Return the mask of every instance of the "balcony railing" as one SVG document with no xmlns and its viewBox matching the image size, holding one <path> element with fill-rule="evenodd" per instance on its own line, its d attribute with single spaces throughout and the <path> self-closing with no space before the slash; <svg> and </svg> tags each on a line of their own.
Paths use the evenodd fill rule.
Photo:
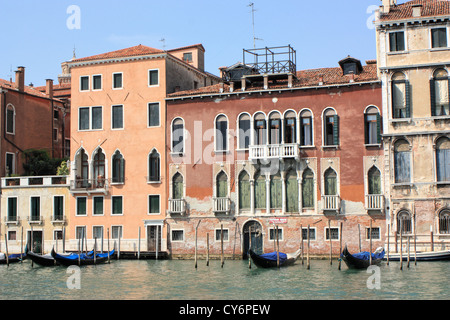
<svg viewBox="0 0 450 320">
<path fill-rule="evenodd" d="M 249 145 L 249 160 L 270 159 L 296 158 L 300 157 L 299 156 L 299 144 L 276 144 L 272 145 Z"/>
<path fill-rule="evenodd" d="M 340 209 L 340 199 L 339 195 L 322 195 L 322 207 L 324 211 L 339 211 Z"/>
<path fill-rule="evenodd" d="M 7 215 L 9 216 L 5 216 L 4 219 L 5 224 L 14 224 L 18 225 L 19 224 L 19 220 L 17 215 L 11 216 Z"/>
<path fill-rule="evenodd" d="M 169 206 L 168 213 L 171 214 L 177 214 L 184 215 L 186 212 L 186 203 L 185 199 L 169 199 Z"/>
<path fill-rule="evenodd" d="M 382 195 L 366 195 L 366 209 L 369 210 L 383 210 L 384 208 L 384 196 Z"/>
<path fill-rule="evenodd" d="M 52 224 L 65 224 L 66 222 L 66 217 L 65 219 L 64 215 L 56 215 L 52 216 Z"/>
<path fill-rule="evenodd" d="M 87 179 L 77 178 L 79 179 L 71 180 L 70 183 L 70 191 L 73 193 L 102 193 L 107 194 L 109 187 L 109 180 L 104 178 L 91 179 Z"/>
<path fill-rule="evenodd" d="M 226 197 L 224 198 L 213 198 L 213 209 L 214 213 L 230 213 L 231 207 L 231 202 L 230 198 Z"/>
<path fill-rule="evenodd" d="M 39 224 L 39 225 L 43 223 L 43 217 L 41 216 L 36 216 L 32 215 L 27 217 L 29 224 Z"/>
<path fill-rule="evenodd" d="M 2 188 L 15 187 L 29 187 L 40 186 L 44 187 L 65 186 L 68 184 L 68 176 L 40 176 L 38 177 L 9 177 L 1 178 L 2 183 L 1 184 Z"/>
</svg>

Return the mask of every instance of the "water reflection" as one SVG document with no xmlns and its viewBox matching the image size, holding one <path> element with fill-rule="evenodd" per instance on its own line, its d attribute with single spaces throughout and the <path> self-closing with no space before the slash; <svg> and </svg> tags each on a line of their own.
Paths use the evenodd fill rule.
<svg viewBox="0 0 450 320">
<path fill-rule="evenodd" d="M 422 262 L 400 271 L 398 262 L 380 266 L 381 290 L 367 288 L 367 280 L 372 275 L 364 270 L 349 270 L 344 264 L 339 271 L 336 263 L 331 266 L 327 260 L 312 261 L 310 270 L 299 262 L 294 266 L 278 269 L 261 269 L 253 265 L 250 270 L 247 261 L 226 261 L 222 269 L 219 261 L 210 261 L 209 268 L 204 261 L 200 261 L 196 270 L 193 261 L 130 261 L 120 260 L 104 265 L 81 267 L 81 289 L 70 290 L 67 286 L 67 280 L 70 275 L 65 267 L 57 267 L 45 268 L 36 266 L 32 267 L 28 260 L 23 263 L 0 267 L 0 299 L 51 299 L 91 300 L 89 299 L 131 300 L 264 300 L 357 299 L 449 299 L 450 271 L 450 262 Z"/>
</svg>

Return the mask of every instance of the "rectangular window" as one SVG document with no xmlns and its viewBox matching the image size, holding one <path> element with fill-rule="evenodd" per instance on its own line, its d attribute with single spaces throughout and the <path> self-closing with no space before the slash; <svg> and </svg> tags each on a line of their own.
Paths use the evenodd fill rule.
<svg viewBox="0 0 450 320">
<path fill-rule="evenodd" d="M 159 70 L 149 70 L 149 86 L 155 86 L 159 85 Z"/>
<path fill-rule="evenodd" d="M 121 73 L 114 73 L 113 76 L 113 89 L 122 89 L 123 87 L 123 74 Z"/>
<path fill-rule="evenodd" d="M 312 240 L 316 240 L 316 230 L 314 228 L 310 228 L 309 231 L 309 239 Z M 308 239 L 308 230 L 307 228 L 303 228 L 302 231 L 302 237 L 304 241 L 307 241 Z"/>
<path fill-rule="evenodd" d="M 395 179 L 395 183 L 408 183 L 411 181 L 410 174 L 410 153 L 408 152 L 395 152 L 394 155 L 394 163 Z"/>
<path fill-rule="evenodd" d="M 304 146 L 308 146 L 313 145 L 312 138 L 312 118 L 310 117 L 302 117 L 301 120 L 301 145 Z"/>
<path fill-rule="evenodd" d="M 102 129 L 102 107 L 92 107 L 92 130 L 101 129 Z"/>
<path fill-rule="evenodd" d="M 269 231 L 269 240 L 276 241 L 277 228 L 270 228 Z M 279 241 L 283 240 L 283 229 L 279 228 L 278 229 L 278 239 Z"/>
<path fill-rule="evenodd" d="M 149 103 L 148 106 L 148 126 L 151 127 L 156 127 L 160 126 L 160 107 L 159 103 Z"/>
<path fill-rule="evenodd" d="M 93 90 L 101 90 L 102 88 L 102 76 L 100 75 L 94 75 L 93 78 Z"/>
<path fill-rule="evenodd" d="M 378 118 L 376 114 L 370 114 L 366 115 L 366 144 L 375 144 L 379 143 L 378 140 Z"/>
<path fill-rule="evenodd" d="M 394 52 L 405 51 L 405 36 L 403 31 L 398 31 L 400 32 L 393 32 L 389 33 L 390 48 L 390 52 Z"/>
<path fill-rule="evenodd" d="M 123 197 L 121 196 L 112 196 L 112 215 L 122 215 L 123 213 Z"/>
<path fill-rule="evenodd" d="M 64 216 L 64 197 L 62 196 L 54 196 L 53 201 L 53 217 L 54 221 L 62 221 Z"/>
<path fill-rule="evenodd" d="M 86 227 L 84 226 L 77 226 L 76 229 L 76 237 L 77 241 L 79 239 L 84 239 L 86 236 Z"/>
<path fill-rule="evenodd" d="M 62 240 L 63 238 L 63 234 L 62 230 L 55 230 L 54 233 L 54 240 Z"/>
<path fill-rule="evenodd" d="M 172 230 L 171 234 L 172 242 L 180 242 L 184 241 L 184 230 Z"/>
<path fill-rule="evenodd" d="M 12 241 L 16 241 L 17 239 L 17 232 L 15 231 L 8 231 L 8 240 Z"/>
<path fill-rule="evenodd" d="M 10 175 L 15 174 L 15 154 L 11 153 L 6 153 L 6 163 L 5 161 L 6 169 L 5 167 L 7 176 L 12 176 Z"/>
<path fill-rule="evenodd" d="M 10 134 L 14 134 L 15 132 L 15 127 L 14 129 L 15 121 L 15 112 L 13 108 L 8 107 L 6 113 L 6 133 Z"/>
<path fill-rule="evenodd" d="M 76 200 L 76 215 L 79 216 L 86 216 L 87 214 L 87 198 L 85 197 L 77 197 Z"/>
<path fill-rule="evenodd" d="M 102 197 L 93 197 L 93 215 L 103 215 L 104 211 L 103 210 L 103 202 L 104 198 Z"/>
<path fill-rule="evenodd" d="M 326 228 L 325 232 L 326 234 L 326 240 L 330 240 L 330 233 L 331 235 L 331 240 L 339 240 L 339 228 Z"/>
<path fill-rule="evenodd" d="M 409 109 L 407 103 L 407 91 L 409 87 L 408 83 L 405 81 L 392 81 L 392 98 L 393 114 L 393 118 L 395 119 L 410 118 Z"/>
<path fill-rule="evenodd" d="M 40 221 L 40 197 L 31 197 L 30 206 L 30 221 Z"/>
<path fill-rule="evenodd" d="M 192 62 L 193 60 L 192 56 L 192 52 L 186 52 L 188 53 L 184 53 L 183 56 L 183 61 L 184 61 L 188 63 Z"/>
<path fill-rule="evenodd" d="M 7 221 L 14 222 L 12 221 L 17 221 L 17 198 L 15 197 L 10 197 L 12 198 L 8 198 L 7 205 L 8 205 L 7 212 Z"/>
<path fill-rule="evenodd" d="M 221 241 L 221 237 L 222 229 L 216 229 L 215 232 L 215 240 L 219 242 Z M 228 241 L 229 239 L 229 230 L 227 229 L 223 229 L 223 241 Z"/>
<path fill-rule="evenodd" d="M 326 146 L 335 146 L 339 145 L 339 120 L 337 115 L 332 115 L 334 116 L 326 116 L 325 123 L 325 138 L 324 136 L 325 141 L 324 142 Z"/>
<path fill-rule="evenodd" d="M 80 91 L 88 91 L 89 89 L 89 76 L 81 76 L 80 79 Z"/>
<path fill-rule="evenodd" d="M 149 195 L 149 214 L 159 214 L 160 212 L 160 195 Z"/>
<path fill-rule="evenodd" d="M 250 130 L 250 119 L 240 119 L 239 122 L 239 148 L 242 149 L 247 149 L 249 148 L 251 131 Z"/>
<path fill-rule="evenodd" d="M 115 105 L 113 106 L 112 107 L 112 129 L 123 129 L 123 105 Z"/>
<path fill-rule="evenodd" d="M 445 28 L 436 28 L 431 30 L 432 42 L 432 48 L 443 48 L 447 47 L 447 29 Z"/>
<path fill-rule="evenodd" d="M 79 130 L 89 130 L 90 126 L 89 123 L 90 115 L 89 117 L 90 109 L 91 108 L 87 108 L 83 107 L 84 108 L 79 108 Z"/>
<path fill-rule="evenodd" d="M 112 239 L 117 239 L 122 238 L 122 233 L 123 229 L 122 226 L 113 226 L 111 227 Z"/>
<path fill-rule="evenodd" d="M 58 141 L 58 130 L 59 129 L 55 128 L 53 130 L 53 139 L 54 141 Z"/>
<path fill-rule="evenodd" d="M 372 231 L 371 234 L 371 239 L 374 240 L 380 240 L 380 228 L 378 227 L 373 227 L 371 228 L 366 228 L 366 239 L 369 240 L 370 240 L 370 230 Z"/>
<path fill-rule="evenodd" d="M 94 226 L 93 229 L 93 238 L 96 239 L 102 239 L 103 231 L 103 226 Z"/>
</svg>

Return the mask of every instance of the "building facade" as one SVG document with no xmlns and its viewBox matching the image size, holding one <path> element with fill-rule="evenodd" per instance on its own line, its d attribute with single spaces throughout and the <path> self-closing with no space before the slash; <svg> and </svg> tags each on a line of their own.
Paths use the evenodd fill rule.
<svg viewBox="0 0 450 320">
<path fill-rule="evenodd" d="M 376 17 L 377 53 L 380 78 L 383 84 L 383 126 L 385 189 L 388 206 L 388 225 L 390 230 L 387 238 L 398 251 L 399 234 L 405 235 L 416 242 L 419 250 L 441 249 L 450 243 L 450 135 L 449 86 L 450 48 L 449 44 L 450 6 L 448 1 L 430 0 L 412 1 L 397 5 L 396 1 L 385 0 Z"/>
<path fill-rule="evenodd" d="M 167 250 L 166 229 L 164 223 L 166 207 L 166 179 L 164 165 L 166 161 L 165 138 L 166 127 L 165 99 L 168 93 L 210 85 L 217 82 L 217 78 L 203 71 L 204 48 L 200 45 L 165 51 L 140 45 L 133 47 L 89 57 L 76 59 L 63 63 L 63 67 L 71 78 L 71 120 L 70 217 L 71 224 L 67 234 L 74 247 L 82 234 L 86 235 L 89 245 L 96 239 L 104 238 L 121 239 L 121 251 L 140 251 L 161 252 Z"/>
<path fill-rule="evenodd" d="M 169 251 L 174 256 L 191 256 L 195 253 L 217 255 L 239 258 L 245 257 L 250 246 L 257 252 L 272 252 L 277 243 L 283 252 L 296 251 L 305 240 L 305 251 L 309 226 L 311 254 L 339 254 L 339 246 L 347 243 L 350 250 L 369 249 L 369 229 L 371 225 L 373 247 L 382 246 L 385 232 L 384 181 L 383 151 L 381 141 L 381 83 L 377 77 L 377 66 L 374 60 L 363 66 L 359 60 L 348 57 L 339 62 L 340 67 L 295 71 L 295 59 L 291 57 L 289 69 L 261 70 L 258 64 L 241 63 L 222 69 L 223 82 L 214 86 L 170 94 L 167 100 L 166 149 L 170 151 L 166 168 L 168 201 L 166 222 L 170 241 Z"/>
</svg>

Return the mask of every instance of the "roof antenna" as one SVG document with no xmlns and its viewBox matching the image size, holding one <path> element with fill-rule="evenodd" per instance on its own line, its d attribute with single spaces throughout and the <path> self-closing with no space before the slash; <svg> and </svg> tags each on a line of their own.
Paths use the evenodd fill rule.
<svg viewBox="0 0 450 320">
<path fill-rule="evenodd" d="M 254 12 L 258 11 L 255 9 L 254 8 L 254 4 L 253 2 L 249 2 L 251 3 L 246 7 L 251 7 L 252 17 L 253 36 L 253 46 L 255 50 L 256 48 L 256 40 L 262 40 L 264 39 L 257 38 L 255 35 L 255 25 Z"/>
<path fill-rule="evenodd" d="M 72 60 L 75 60 L 76 58 L 76 47 L 74 44 L 73 52 L 73 56 Z"/>
<path fill-rule="evenodd" d="M 163 43 L 163 45 L 162 45 L 164 52 L 166 47 L 166 42 L 165 38 L 163 38 L 159 41 Z"/>
</svg>

